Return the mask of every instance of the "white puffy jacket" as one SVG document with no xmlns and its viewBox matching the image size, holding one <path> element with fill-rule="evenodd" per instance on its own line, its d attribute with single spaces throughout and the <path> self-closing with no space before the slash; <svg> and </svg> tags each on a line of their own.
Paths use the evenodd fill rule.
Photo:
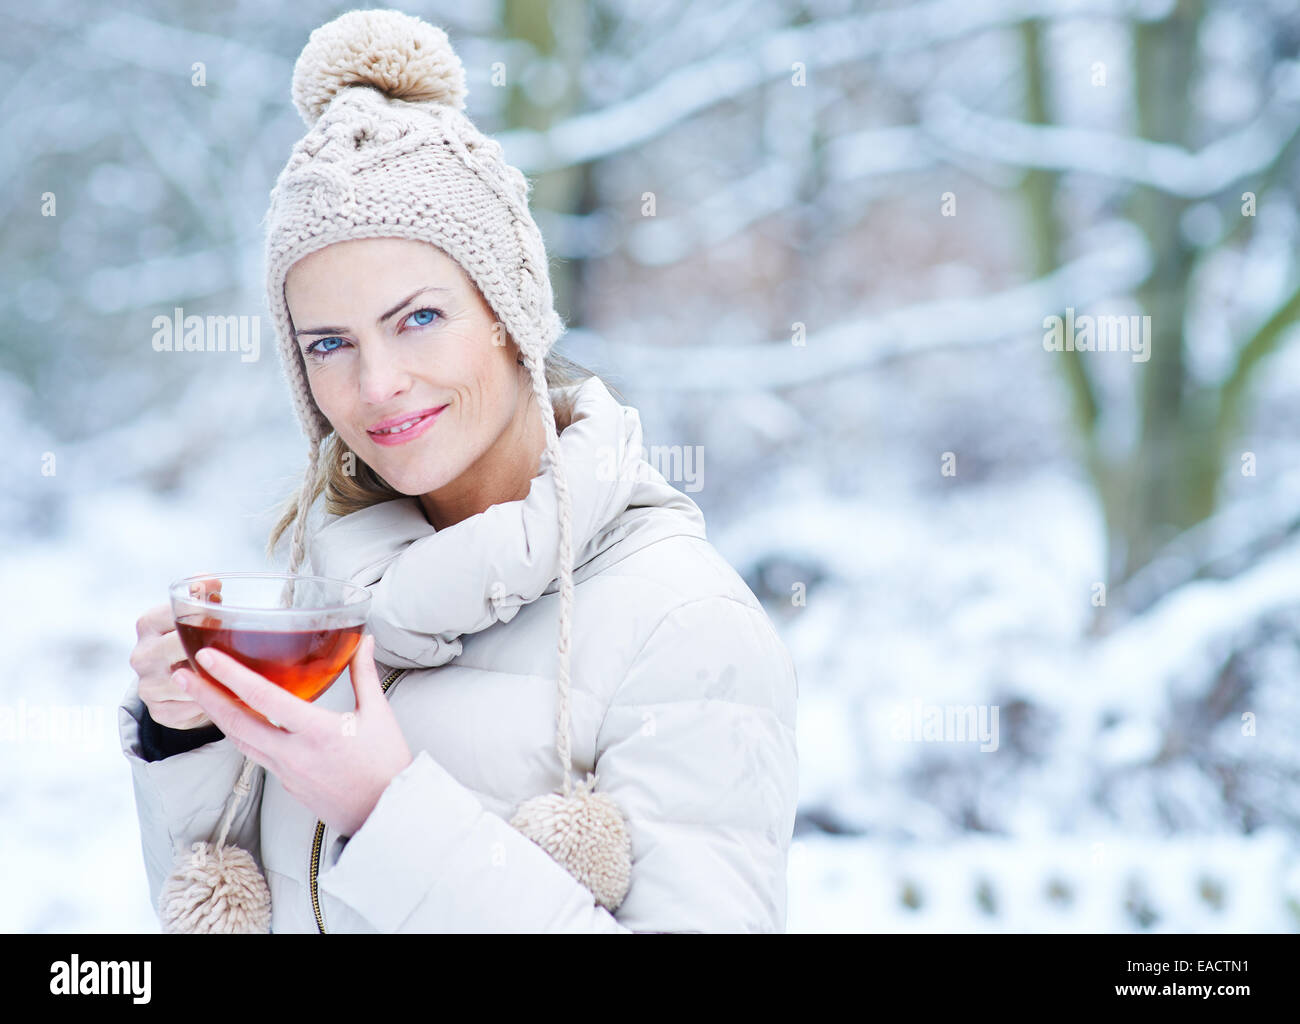
<svg viewBox="0 0 1300 1024">
<path fill-rule="evenodd" d="M 645 462 L 637 410 L 619 404 L 595 377 L 580 386 L 574 422 L 560 434 L 574 505 L 575 568 L 570 702 L 574 778 L 593 770 L 628 820 L 633 859 L 629 893 L 614 915 L 597 905 L 587 889 L 507 821 L 523 800 L 560 788 L 561 769 L 555 746 L 558 580 L 539 588 L 535 553 L 557 526 L 550 470 L 534 478 L 528 499 L 496 505 L 442 531 L 433 531 L 413 498 L 386 502 L 344 517 L 330 517 L 311 542 L 312 571 L 369 585 L 380 679 L 396 677 L 387 694 L 415 759 L 386 789 L 366 822 L 349 838 L 332 833 L 258 766 L 229 838 L 252 853 L 269 879 L 273 932 L 733 932 L 781 932 L 786 923 L 786 867 L 797 802 L 796 670 L 756 596 L 706 539 L 700 508 Z M 143 758 L 138 731 L 146 713 L 133 683 L 119 711 L 121 742 L 133 776 L 147 877 L 154 904 L 177 852 L 213 835 L 244 758 L 225 738 L 151 762 Z M 339 712 L 356 707 L 347 670 L 318 701 Z"/>
</svg>

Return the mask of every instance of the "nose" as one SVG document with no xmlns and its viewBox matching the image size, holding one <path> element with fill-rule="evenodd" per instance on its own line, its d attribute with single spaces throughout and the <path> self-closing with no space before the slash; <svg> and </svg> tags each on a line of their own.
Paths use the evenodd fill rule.
<svg viewBox="0 0 1300 1024">
<path fill-rule="evenodd" d="M 382 336 L 364 340 L 360 346 L 359 363 L 359 388 L 361 400 L 368 405 L 382 405 L 409 388 L 410 376 Z"/>
</svg>

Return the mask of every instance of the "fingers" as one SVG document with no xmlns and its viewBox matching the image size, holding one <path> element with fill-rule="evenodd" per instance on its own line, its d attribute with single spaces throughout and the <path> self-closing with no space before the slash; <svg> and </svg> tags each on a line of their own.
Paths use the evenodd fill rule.
<svg viewBox="0 0 1300 1024">
<path fill-rule="evenodd" d="M 192 703 L 194 698 L 177 686 L 172 672 L 161 674 L 153 674 L 141 677 L 137 689 L 140 698 L 147 705 L 159 704 L 169 701 Z"/>
<path fill-rule="evenodd" d="M 178 633 L 172 631 L 162 635 L 153 635 L 140 640 L 132 651 L 129 660 L 133 669 L 139 677 L 142 698 L 147 696 L 153 699 L 175 699 L 184 697 L 183 692 L 176 688 L 170 677 L 177 668 L 186 667 L 189 663 Z"/>
<path fill-rule="evenodd" d="M 138 640 L 143 640 L 153 636 L 157 636 L 175 627 L 173 612 L 170 604 L 161 604 L 146 611 L 136 622 Z"/>
<path fill-rule="evenodd" d="M 192 598 L 208 603 L 221 603 L 221 579 L 200 579 L 190 584 L 190 594 Z"/>
<path fill-rule="evenodd" d="M 372 634 L 364 634 L 359 642 L 349 663 L 349 672 L 355 694 L 358 711 L 364 710 L 376 696 L 382 697 L 382 691 L 373 657 L 374 641 Z"/>
<path fill-rule="evenodd" d="M 177 630 L 172 605 L 168 603 L 149 608 L 137 621 L 137 642 L 130 655 L 129 662 L 138 677 L 138 695 L 155 721 L 170 728 L 190 728 L 211 723 L 211 719 L 190 695 L 176 685 L 172 675 L 177 669 L 189 667 L 189 661 Z M 220 580 L 198 580 L 190 589 L 191 593 L 201 598 L 220 597 Z"/>
<path fill-rule="evenodd" d="M 258 710 L 237 699 L 191 670 L 185 669 L 178 673 L 186 682 L 187 689 L 213 722 L 230 740 L 268 753 L 276 750 L 285 737 L 285 731 L 269 723 Z M 223 678 L 222 686 L 228 685 Z"/>
<path fill-rule="evenodd" d="M 176 728 L 186 728 L 193 724 L 205 724 L 211 721 L 205 708 L 196 701 L 194 697 L 179 689 L 169 674 L 163 681 L 158 681 L 157 677 L 141 680 L 138 687 L 138 696 L 156 722 Z"/>
<path fill-rule="evenodd" d="M 205 670 L 230 690 L 251 709 L 280 724 L 284 730 L 291 732 L 305 731 L 313 726 L 324 712 L 283 689 L 216 648 L 208 647 L 198 652 L 198 660 Z M 203 681 L 206 692 L 216 694 L 227 704 L 234 708 L 234 702 Z M 208 707 L 209 714 L 220 724 L 214 708 Z M 264 728 L 269 733 L 276 733 L 280 731 L 269 725 Z M 195 674 L 190 672 L 191 685 Z M 259 741 L 250 737 L 255 744 Z"/>
<path fill-rule="evenodd" d="M 188 657 L 178 632 L 172 631 L 161 638 L 159 653 L 160 660 L 166 660 L 165 671 L 169 674 L 179 668 L 189 666 Z"/>
<path fill-rule="evenodd" d="M 170 728 L 186 730 L 200 728 L 214 723 L 201 706 L 191 699 L 186 701 L 167 700 L 148 705 L 148 710 L 151 718 L 160 725 Z"/>
</svg>

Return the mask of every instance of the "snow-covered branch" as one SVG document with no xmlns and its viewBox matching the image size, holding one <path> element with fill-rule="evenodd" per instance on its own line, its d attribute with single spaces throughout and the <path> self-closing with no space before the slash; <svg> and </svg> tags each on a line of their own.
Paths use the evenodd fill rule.
<svg viewBox="0 0 1300 1024">
<path fill-rule="evenodd" d="M 889 361 L 934 351 L 983 345 L 1010 338 L 1041 337 L 1043 316 L 1068 305 L 1078 307 L 1130 291 L 1146 278 L 1152 265 L 1150 249 L 1134 225 L 1115 225 L 1115 240 L 1039 279 L 979 298 L 935 300 L 809 332 L 801 346 L 786 338 L 759 345 L 663 346 L 615 342 L 583 329 L 573 329 L 565 335 L 566 352 L 586 365 L 599 364 L 638 382 L 638 388 L 672 391 L 738 391 L 783 389 L 861 371 Z"/>
<path fill-rule="evenodd" d="M 764 83 L 791 75 L 796 62 L 803 64 L 812 85 L 815 73 L 863 60 L 945 45 L 970 35 L 1019 23 L 1027 18 L 1109 17 L 1142 20 L 1163 16 L 1157 6 L 1140 0 L 1011 0 L 974 4 L 966 0 L 936 0 L 836 19 L 826 19 L 772 33 L 761 40 L 746 40 L 734 49 L 671 71 L 663 79 L 638 95 L 599 110 L 573 116 L 545 130 L 515 130 L 497 134 L 509 161 L 527 174 L 537 174 L 601 159 L 649 141 L 680 123 L 724 101 L 740 98 Z"/>
<path fill-rule="evenodd" d="M 106 264 L 93 271 L 85 285 L 85 297 L 92 308 L 103 313 L 118 313 L 153 308 L 159 313 L 169 313 L 172 304 L 225 293 L 239 285 L 238 267 L 244 255 L 239 242 L 187 252 L 167 255 L 123 265 Z M 249 312 L 261 313 L 256 307 Z"/>
<path fill-rule="evenodd" d="M 937 162 L 933 148 L 924 134 L 915 126 L 897 126 L 864 130 L 840 136 L 828 142 L 826 149 L 829 180 L 833 183 L 842 183 L 867 177 L 918 171 L 934 166 Z"/>
<path fill-rule="evenodd" d="M 1269 168 L 1300 129 L 1300 63 L 1284 80 L 1288 83 L 1275 94 L 1253 121 L 1194 153 L 1175 145 L 1148 141 L 1107 132 L 1052 125 L 1030 124 L 983 114 L 969 108 L 950 94 L 932 96 L 924 108 L 921 127 L 930 144 L 956 162 L 969 158 L 1031 168 L 1087 173 L 1147 186 L 1184 198 L 1204 198 L 1221 192 L 1235 182 Z"/>
<path fill-rule="evenodd" d="M 1300 471 L 1280 473 L 1275 483 L 1260 493 L 1253 493 L 1221 508 L 1210 517 L 1184 531 L 1163 547 L 1148 563 L 1123 584 L 1113 588 L 1108 609 L 1120 609 L 1131 615 L 1141 614 L 1166 595 L 1184 585 L 1198 579 L 1229 579 L 1264 560 L 1270 551 L 1300 531 Z"/>
<path fill-rule="evenodd" d="M 677 216 L 660 211 L 656 217 L 636 220 L 621 234 L 618 220 L 602 208 L 587 214 L 567 215 L 544 209 L 535 211 L 551 256 L 568 259 L 603 258 L 621 249 L 634 261 L 645 266 L 660 266 L 678 261 L 703 247 L 719 245 L 762 219 L 789 211 L 818 197 L 800 196 L 799 170 L 788 158 L 773 159 L 741 178 L 727 183 Z M 870 179 L 914 172 L 937 166 L 940 162 L 921 132 L 909 125 L 859 131 L 828 141 L 826 148 L 826 183 L 838 189 L 857 185 L 863 211 L 872 185 Z M 857 193 L 836 197 L 848 207 Z"/>
<path fill-rule="evenodd" d="M 190 80 L 193 62 L 202 62 L 212 86 L 235 85 L 241 93 L 251 93 L 270 102 L 283 103 L 286 97 L 286 83 L 290 80 L 293 62 L 236 40 L 166 24 L 151 18 L 131 13 L 118 13 L 91 24 L 85 31 L 84 44 L 89 50 L 144 69 Z"/>
</svg>

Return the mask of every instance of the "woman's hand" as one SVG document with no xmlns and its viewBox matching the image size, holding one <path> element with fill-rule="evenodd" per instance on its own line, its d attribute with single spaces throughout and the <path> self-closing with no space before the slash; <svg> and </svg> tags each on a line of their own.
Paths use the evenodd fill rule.
<svg viewBox="0 0 1300 1024">
<path fill-rule="evenodd" d="M 137 621 L 138 640 L 128 659 L 138 678 L 138 694 L 154 722 L 169 728 L 187 730 L 211 725 L 211 720 L 195 699 L 175 685 L 173 670 L 187 664 L 187 656 L 180 639 L 171 605 L 163 604 L 147 610 Z M 191 592 L 202 599 L 219 600 L 208 595 L 220 594 L 220 581 L 204 581 L 191 587 Z"/>
<path fill-rule="evenodd" d="M 361 828 L 391 780 L 413 762 L 413 757 L 383 691 L 373 661 L 373 637 L 365 634 L 348 667 L 356 698 L 356 712 L 332 712 L 297 697 L 217 649 L 205 648 L 196 655 L 204 668 L 255 711 L 280 724 L 280 729 L 258 718 L 199 675 L 185 668 L 176 673 L 176 680 L 241 752 L 276 775 L 288 793 L 341 835 L 350 836 Z"/>
</svg>

